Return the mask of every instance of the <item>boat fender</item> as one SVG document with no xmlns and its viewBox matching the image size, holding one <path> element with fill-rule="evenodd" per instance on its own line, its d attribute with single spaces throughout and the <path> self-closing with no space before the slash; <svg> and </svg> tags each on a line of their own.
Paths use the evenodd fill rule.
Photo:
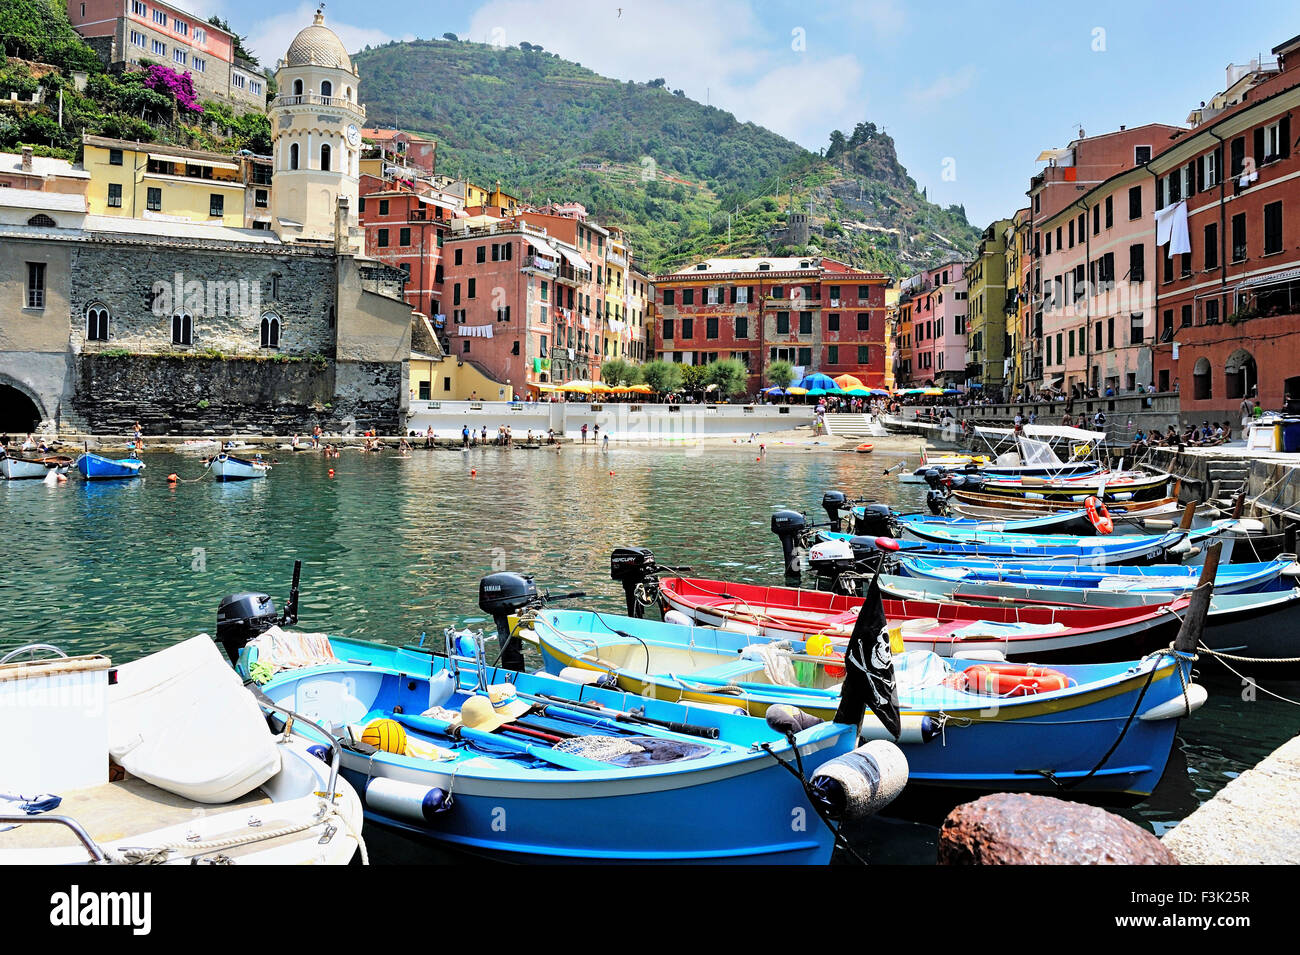
<svg viewBox="0 0 1300 955">
<path fill-rule="evenodd" d="M 1300 577 L 1300 562 L 1293 560 L 1281 569 L 1280 575 L 1290 577 Z"/>
<path fill-rule="evenodd" d="M 997 663 L 1006 662 L 1005 654 L 1000 650 L 992 648 L 988 649 L 971 649 L 957 650 L 952 653 L 952 659 L 965 659 Z"/>
<path fill-rule="evenodd" d="M 1181 694 L 1149 709 L 1139 715 L 1139 719 L 1146 721 L 1155 721 L 1180 718 L 1198 710 L 1206 701 L 1208 697 L 1208 692 L 1202 685 L 1192 683 L 1186 687 L 1186 698 Z"/>
<path fill-rule="evenodd" d="M 439 787 L 431 787 L 383 777 L 372 777 L 365 786 L 365 800 L 366 808 L 391 817 L 419 824 L 432 822 L 436 816 L 450 809 L 454 803 L 450 793 Z"/>
<path fill-rule="evenodd" d="M 327 764 L 331 761 L 330 748 L 321 744 L 314 744 L 308 747 L 309 753 Z"/>
<path fill-rule="evenodd" d="M 876 537 L 875 544 L 879 549 L 896 552 L 900 550 L 900 546 L 897 540 L 889 537 Z"/>
<path fill-rule="evenodd" d="M 817 769 L 810 780 L 811 796 L 819 801 L 824 812 L 832 819 L 860 819 L 872 815 L 890 804 L 902 791 L 908 779 L 908 766 L 906 756 L 898 746 L 885 740 L 873 740 L 827 762 Z"/>
<path fill-rule="evenodd" d="M 1229 528 L 1233 533 L 1245 536 L 1262 533 L 1265 529 L 1264 524 L 1256 519 L 1244 518 L 1239 518 L 1229 522 Z"/>
<path fill-rule="evenodd" d="M 724 620 L 719 629 L 729 632 L 737 633 L 748 636 L 755 637 L 760 636 L 760 630 L 757 626 L 729 618 Z"/>
<path fill-rule="evenodd" d="M 864 740 L 884 740 L 905 745 L 927 743 L 938 736 L 942 729 L 942 721 L 928 716 L 902 715 L 899 735 L 896 739 L 874 715 L 867 714 L 859 728 L 859 737 Z"/>
<path fill-rule="evenodd" d="M 1147 529 L 1161 531 L 1166 531 L 1171 530 L 1175 525 L 1171 520 L 1161 519 L 1149 518 L 1144 520 L 1144 525 Z"/>
<path fill-rule="evenodd" d="M 768 708 L 765 718 L 769 727 L 787 736 L 791 736 L 825 721 L 805 712 L 792 705 L 786 704 L 774 704 Z"/>
<path fill-rule="evenodd" d="M 559 678 L 567 682 L 582 685 L 593 685 L 600 682 L 604 674 L 598 671 L 575 667 L 564 667 L 557 674 Z"/>
<path fill-rule="evenodd" d="M 687 615 L 674 609 L 669 609 L 663 613 L 663 622 L 683 626 L 692 626 L 695 622 Z"/>
</svg>

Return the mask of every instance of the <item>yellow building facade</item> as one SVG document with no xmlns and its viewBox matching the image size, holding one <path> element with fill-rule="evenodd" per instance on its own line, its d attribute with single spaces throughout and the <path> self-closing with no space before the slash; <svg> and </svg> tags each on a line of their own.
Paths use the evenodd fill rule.
<svg viewBox="0 0 1300 955">
<path fill-rule="evenodd" d="M 464 400 L 509 401 L 514 400 L 513 386 L 495 381 L 473 364 L 450 356 L 436 356 L 412 351 L 409 364 L 409 378 L 410 398 L 415 401 Z"/>
<path fill-rule="evenodd" d="M 87 193 L 87 211 L 93 215 L 175 219 L 238 228 L 246 227 L 246 189 L 242 167 L 233 157 L 169 146 L 145 144 L 88 135 L 83 137 L 83 167 L 90 177 Z"/>
</svg>

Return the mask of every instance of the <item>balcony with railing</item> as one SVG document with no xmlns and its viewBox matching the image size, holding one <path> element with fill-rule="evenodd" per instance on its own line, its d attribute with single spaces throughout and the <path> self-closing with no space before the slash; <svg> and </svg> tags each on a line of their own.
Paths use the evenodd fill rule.
<svg viewBox="0 0 1300 955">
<path fill-rule="evenodd" d="M 276 96 L 270 104 L 271 108 L 278 107 L 311 106 L 341 107 L 349 109 L 364 119 L 366 112 L 365 106 L 343 97 L 328 96 L 312 93 L 302 94 L 281 94 Z"/>
</svg>

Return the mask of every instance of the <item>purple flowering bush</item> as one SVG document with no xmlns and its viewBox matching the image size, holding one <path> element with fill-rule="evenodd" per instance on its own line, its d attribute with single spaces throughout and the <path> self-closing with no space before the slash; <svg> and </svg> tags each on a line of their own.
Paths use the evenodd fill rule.
<svg viewBox="0 0 1300 955">
<path fill-rule="evenodd" d="M 144 84 L 148 89 L 172 97 L 181 110 L 194 113 L 202 113 L 203 109 L 196 96 L 193 86 L 191 73 L 187 72 L 182 73 L 161 65 L 154 64 L 147 68 Z"/>
</svg>

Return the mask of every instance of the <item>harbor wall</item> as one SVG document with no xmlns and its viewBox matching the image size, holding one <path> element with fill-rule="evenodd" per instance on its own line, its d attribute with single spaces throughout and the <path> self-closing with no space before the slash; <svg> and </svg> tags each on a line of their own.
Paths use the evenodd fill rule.
<svg viewBox="0 0 1300 955">
<path fill-rule="evenodd" d="M 580 437 L 582 425 L 587 425 L 590 435 L 598 423 L 602 434 L 608 433 L 614 441 L 686 441 L 692 438 L 738 436 L 787 430 L 813 424 L 813 409 L 805 406 L 706 404 L 652 404 L 584 402 L 531 403 L 525 402 L 425 401 L 411 401 L 407 428 L 423 433 L 431 426 L 436 434 L 459 433 L 465 425 L 476 431 L 486 426 L 490 433 L 507 424 L 518 438 L 529 430 L 544 433 L 549 429 L 572 438 Z"/>
<path fill-rule="evenodd" d="M 1165 431 L 1170 424 L 1178 426 L 1181 420 L 1179 392 L 1136 394 L 1090 399 L 1076 399 L 1071 402 L 1017 402 L 962 406 L 935 406 L 936 412 L 948 411 L 957 421 L 966 420 L 977 426 L 1011 427 L 1018 413 L 1027 423 L 1031 413 L 1037 415 L 1036 424 L 1059 425 L 1067 410 L 1078 426 L 1091 429 L 1093 416 L 1099 411 L 1107 417 L 1105 429 L 1112 444 L 1120 443 L 1127 444 L 1137 429 Z M 910 421 L 919 409 L 914 406 L 903 406 L 901 416 Z"/>
<path fill-rule="evenodd" d="M 386 434 L 400 431 L 400 406 L 395 397 L 403 387 L 403 366 L 396 362 L 337 362 L 329 359 L 293 360 L 146 355 L 116 356 L 86 352 L 75 357 L 75 412 L 88 431 L 98 434 L 129 433 L 138 420 L 146 433 L 187 435 L 249 433 L 287 434 L 310 431 L 315 425 L 332 432 L 362 431 L 371 428 Z"/>
</svg>

